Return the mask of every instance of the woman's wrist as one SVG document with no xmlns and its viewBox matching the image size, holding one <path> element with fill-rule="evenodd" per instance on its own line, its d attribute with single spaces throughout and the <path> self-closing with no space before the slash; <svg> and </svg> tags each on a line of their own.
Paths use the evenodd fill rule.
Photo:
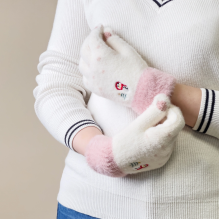
<svg viewBox="0 0 219 219">
<path fill-rule="evenodd" d="M 90 127 L 90 126 L 85 128 L 81 130 L 80 130 L 74 138 L 72 142 L 72 148 L 78 153 L 83 154 L 81 155 L 85 156 L 85 152 L 89 142 L 94 136 L 98 135 L 102 135 L 102 133 L 99 129 L 95 127 Z"/>
<path fill-rule="evenodd" d="M 202 93 L 200 88 L 193 87 L 186 85 L 177 83 L 175 86 L 173 93 L 171 97 L 171 101 L 172 103 L 180 108 L 183 114 L 186 124 L 187 125 L 193 128 L 194 127 L 197 120 L 200 108 L 201 103 L 201 99 Z"/>
</svg>

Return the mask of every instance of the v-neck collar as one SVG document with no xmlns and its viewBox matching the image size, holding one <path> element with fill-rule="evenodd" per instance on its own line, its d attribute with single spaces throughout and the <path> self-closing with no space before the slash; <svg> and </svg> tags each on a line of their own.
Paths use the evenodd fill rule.
<svg viewBox="0 0 219 219">
<path fill-rule="evenodd" d="M 151 0 L 156 4 L 157 4 L 158 7 L 161 7 L 174 0 Z"/>
<path fill-rule="evenodd" d="M 166 7 L 167 9 L 169 4 L 170 5 L 175 1 L 177 0 L 142 0 L 144 4 L 145 3 L 148 4 L 158 13 L 159 13 L 165 9 Z"/>
</svg>

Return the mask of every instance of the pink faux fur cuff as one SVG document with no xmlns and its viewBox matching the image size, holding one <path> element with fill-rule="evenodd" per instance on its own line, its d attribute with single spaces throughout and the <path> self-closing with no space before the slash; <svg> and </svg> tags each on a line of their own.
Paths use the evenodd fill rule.
<svg viewBox="0 0 219 219">
<path fill-rule="evenodd" d="M 171 75 L 154 68 L 150 68 L 145 69 L 138 83 L 137 88 L 132 104 L 132 109 L 139 114 L 143 113 L 152 103 L 153 102 L 153 98 L 158 94 L 163 93 L 170 97 L 171 97 L 173 91 L 176 83 L 176 79 Z"/>
<path fill-rule="evenodd" d="M 97 135 L 91 139 L 85 153 L 85 155 L 87 162 L 92 169 L 101 174 L 102 174 L 113 177 L 123 177 L 127 174 L 125 174 L 121 171 L 117 165 L 114 160 L 112 149 L 112 139 L 106 136 L 101 135 Z"/>
</svg>

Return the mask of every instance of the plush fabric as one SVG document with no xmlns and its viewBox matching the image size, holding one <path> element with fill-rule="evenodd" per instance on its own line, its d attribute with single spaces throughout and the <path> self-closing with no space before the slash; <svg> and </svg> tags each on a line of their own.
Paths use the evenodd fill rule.
<svg viewBox="0 0 219 219">
<path fill-rule="evenodd" d="M 148 67 L 147 63 L 142 58 L 133 47 L 132 47 L 120 37 L 114 33 L 110 27 L 105 27 L 101 24 L 94 28 L 84 41 L 80 51 L 81 57 L 79 63 L 79 69 L 83 76 L 83 80 L 84 84 L 89 90 L 98 95 L 109 99 L 119 103 L 120 104 L 132 108 L 136 113 L 141 114 L 147 109 L 152 102 L 154 97 L 159 93 L 163 93 L 170 97 L 174 89 L 177 80 L 171 75 L 156 69 Z"/>
<path fill-rule="evenodd" d="M 129 174 L 134 174 L 159 168 L 166 164 L 170 157 L 175 145 L 176 138 L 184 126 L 185 124 L 184 118 L 179 108 L 171 104 L 170 100 L 166 94 L 157 94 L 155 97 L 151 105 L 134 121 L 121 132 L 116 135 L 112 138 L 105 136 L 100 136 L 98 135 L 92 138 L 86 150 L 85 154 L 87 162 L 90 166 L 93 169 L 98 173 L 114 177 L 123 177 Z M 165 117 L 166 115 L 167 118 L 162 125 L 153 126 Z"/>
<path fill-rule="evenodd" d="M 139 114 L 141 114 L 146 109 L 147 109 L 152 102 L 154 97 L 155 96 L 160 93 L 163 93 L 170 97 L 173 92 L 175 86 L 176 80 L 172 75 L 163 72 L 157 69 L 151 68 L 147 68 L 143 73 L 140 78 L 137 87 L 134 98 L 133 97 L 132 108 Z"/>
<path fill-rule="evenodd" d="M 85 154 L 87 162 L 90 166 L 93 169 L 98 173 L 113 177 L 124 177 L 126 174 L 123 173 L 119 168 L 115 162 L 112 150 L 112 139 L 106 136 L 100 135 L 98 135 L 91 139 L 89 143 Z"/>
</svg>

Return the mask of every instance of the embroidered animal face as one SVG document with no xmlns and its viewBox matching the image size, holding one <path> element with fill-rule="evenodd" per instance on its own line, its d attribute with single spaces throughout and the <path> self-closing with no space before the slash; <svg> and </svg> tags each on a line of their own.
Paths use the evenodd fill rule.
<svg viewBox="0 0 219 219">
<path fill-rule="evenodd" d="M 115 86 L 117 90 L 121 90 L 125 89 L 128 90 L 128 89 L 127 85 L 123 84 L 120 82 L 116 82 Z"/>
</svg>

